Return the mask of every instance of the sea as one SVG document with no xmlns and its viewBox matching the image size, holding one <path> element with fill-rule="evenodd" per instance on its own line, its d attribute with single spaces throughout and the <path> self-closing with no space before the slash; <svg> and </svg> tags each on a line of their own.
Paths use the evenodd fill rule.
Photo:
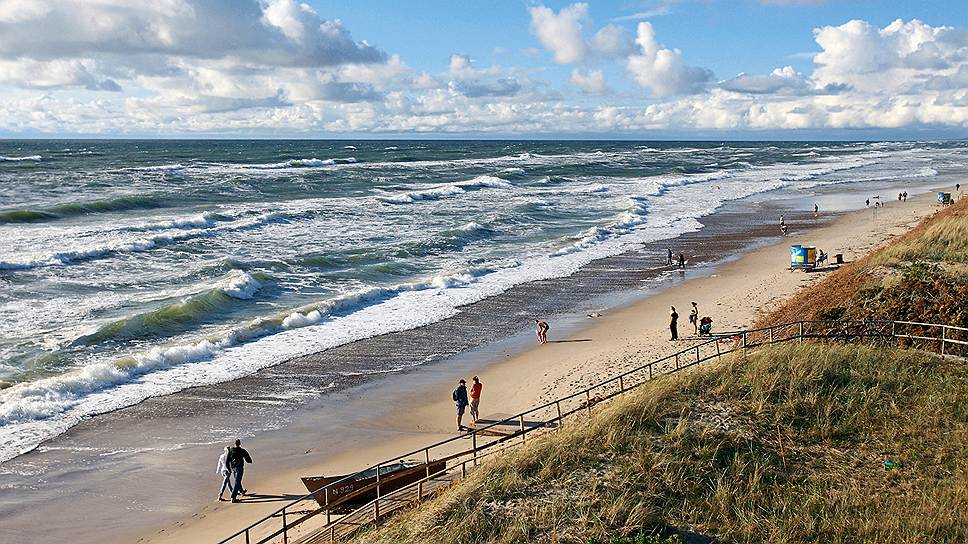
<svg viewBox="0 0 968 544">
<path fill-rule="evenodd" d="M 702 229 L 701 221 L 731 201 L 838 185 L 856 190 L 893 183 L 927 185 L 944 171 L 965 171 L 967 142 L 762 142 L 322 141 L 157 141 L 1 140 L 0 145 L 0 462 L 9 461 L 91 417 L 196 386 L 231 381 L 297 357 L 383 334 L 419 328 L 454 316 L 467 306 L 525 283 L 568 276 L 594 261 Z"/>
</svg>

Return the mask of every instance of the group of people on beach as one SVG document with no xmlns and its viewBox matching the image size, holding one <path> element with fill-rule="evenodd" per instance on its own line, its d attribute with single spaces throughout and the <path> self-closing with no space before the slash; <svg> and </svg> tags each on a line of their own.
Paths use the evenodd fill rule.
<svg viewBox="0 0 968 544">
<path fill-rule="evenodd" d="M 707 316 L 700 318 L 699 313 L 698 304 L 693 300 L 688 318 L 689 323 L 694 327 L 694 335 L 698 336 L 702 333 L 708 334 L 713 320 Z M 671 336 L 670 341 L 675 341 L 679 339 L 678 323 L 679 315 L 675 307 L 671 305 L 670 314 L 670 319 L 669 324 Z"/>
<path fill-rule="evenodd" d="M 231 490 L 231 503 L 240 502 L 238 496 L 243 496 L 249 492 L 242 486 L 245 464 L 252 463 L 251 455 L 241 445 L 241 441 L 237 438 L 232 447 L 226 445 L 217 462 L 216 474 L 222 477 L 222 483 L 217 502 L 225 501 L 224 494 L 227 488 Z"/>
<path fill-rule="evenodd" d="M 462 418 L 467 407 L 470 407 L 470 414 L 473 424 L 479 423 L 479 410 L 482 388 L 482 384 L 477 375 L 472 378 L 473 383 L 469 392 L 466 386 L 466 382 L 463 378 L 459 380 L 458 385 L 452 393 L 452 398 L 455 404 L 457 413 L 456 419 L 458 433 L 467 429 L 462 423 Z"/>
</svg>

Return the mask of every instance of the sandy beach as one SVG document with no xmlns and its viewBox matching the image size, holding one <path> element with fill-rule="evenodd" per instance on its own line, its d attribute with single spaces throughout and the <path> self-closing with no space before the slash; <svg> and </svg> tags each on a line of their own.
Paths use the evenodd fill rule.
<svg viewBox="0 0 968 544">
<path fill-rule="evenodd" d="M 283 505 L 284 500 L 305 494 L 299 476 L 349 472 L 453 435 L 453 408 L 448 396 L 458 378 L 479 375 L 484 384 L 482 414 L 511 413 L 608 377 L 626 368 L 685 346 L 691 336 L 686 317 L 691 300 L 698 302 L 701 314 L 714 318 L 714 331 L 749 326 L 761 312 L 767 311 L 802 287 L 822 278 L 823 272 L 807 273 L 787 270 L 790 243 L 818 246 L 831 255 L 842 253 L 848 262 L 902 232 L 936 210 L 931 193 L 878 209 L 868 209 L 841 214 L 830 223 L 818 228 L 792 229 L 788 237 L 715 268 L 711 274 L 693 278 L 687 270 L 685 280 L 633 304 L 610 309 L 563 334 L 553 323 L 549 344 L 521 351 L 512 343 L 496 345 L 443 365 L 434 365 L 419 372 L 379 379 L 335 395 L 311 414 L 299 416 L 285 430 L 257 437 L 245 443 L 257 461 L 246 475 L 247 488 L 270 498 L 237 504 L 213 503 L 162 531 L 143 532 L 141 542 L 217 541 Z M 680 314 L 680 335 L 685 338 L 674 344 L 668 340 L 668 307 L 675 305 Z M 200 481 L 215 493 L 218 484 L 213 474 L 210 482 Z"/>
</svg>

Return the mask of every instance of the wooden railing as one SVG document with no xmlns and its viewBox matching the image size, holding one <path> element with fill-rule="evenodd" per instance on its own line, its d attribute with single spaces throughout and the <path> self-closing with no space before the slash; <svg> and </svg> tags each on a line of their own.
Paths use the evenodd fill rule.
<svg viewBox="0 0 968 544">
<path fill-rule="evenodd" d="M 409 493 L 418 501 L 423 499 L 426 486 L 446 474 L 450 480 L 460 479 L 483 458 L 515 444 L 525 443 L 531 433 L 561 429 L 569 417 L 581 413 L 590 414 L 596 404 L 636 388 L 659 375 L 673 373 L 734 352 L 765 345 L 814 339 L 849 343 L 866 342 L 876 345 L 906 345 L 937 352 L 941 355 L 968 356 L 968 329 L 940 324 L 899 321 L 812 320 L 778 324 L 763 328 L 723 332 L 699 339 L 688 347 L 662 358 L 634 368 L 568 395 L 529 409 L 497 422 L 378 463 L 297 499 L 222 540 L 218 544 L 265 544 L 280 538 L 282 543 L 336 541 L 341 523 L 348 524 L 348 519 L 360 520 L 362 514 L 372 512 L 372 521 L 380 520 L 382 504 L 399 502 L 402 495 Z M 333 490 L 368 471 L 374 471 L 377 476 L 374 482 L 337 498 Z M 332 510 L 346 505 L 353 499 L 372 492 L 376 492 L 376 498 L 335 519 Z M 404 459 L 417 459 L 417 466 L 383 477 L 380 469 Z M 381 493 L 392 482 L 420 471 L 426 472 L 423 478 L 386 494 Z M 303 524 L 319 515 L 325 515 L 325 521 L 311 529 Z M 502 432 L 511 426 L 517 427 L 513 433 Z M 439 467 L 432 472 L 431 465 Z"/>
</svg>

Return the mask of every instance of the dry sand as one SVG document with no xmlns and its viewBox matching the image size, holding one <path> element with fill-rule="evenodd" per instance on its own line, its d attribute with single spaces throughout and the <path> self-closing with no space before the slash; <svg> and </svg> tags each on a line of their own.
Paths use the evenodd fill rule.
<svg viewBox="0 0 968 544">
<path fill-rule="evenodd" d="M 317 440 L 328 443 L 325 456 L 297 450 L 268 461 L 253 451 L 256 463 L 246 474 L 246 487 L 272 497 L 239 504 L 213 503 L 195 514 L 162 531 L 144 535 L 140 542 L 210 542 L 219 540 L 286 504 L 285 497 L 306 494 L 298 477 L 310 474 L 335 474 L 351 472 L 454 435 L 454 411 L 449 394 L 458 378 L 478 374 L 484 384 L 481 414 L 512 413 L 562 395 L 687 346 L 693 330 L 687 319 L 690 301 L 698 302 L 701 314 L 714 318 L 714 330 L 744 328 L 802 287 L 823 278 L 823 272 L 807 273 L 787 270 L 790 244 L 816 245 L 832 256 L 841 252 L 849 262 L 904 231 L 936 210 L 931 193 L 911 199 L 905 204 L 891 202 L 874 216 L 873 208 L 844 214 L 827 226 L 799 232 L 792 230 L 782 242 L 755 250 L 730 263 L 719 266 L 711 275 L 687 280 L 630 305 L 605 312 L 568 337 L 557 336 L 554 322 L 550 334 L 551 343 L 510 356 L 495 352 L 489 362 L 436 369 L 435 378 L 413 384 L 404 377 L 387 377 L 368 385 L 343 405 L 344 413 L 329 414 L 328 421 L 345 421 L 343 428 L 296 425 L 285 432 L 316 433 Z M 670 342 L 667 321 L 670 306 L 676 306 L 680 316 L 680 342 Z M 213 473 L 199 483 L 211 487 L 213 498 L 219 483 Z"/>
</svg>

